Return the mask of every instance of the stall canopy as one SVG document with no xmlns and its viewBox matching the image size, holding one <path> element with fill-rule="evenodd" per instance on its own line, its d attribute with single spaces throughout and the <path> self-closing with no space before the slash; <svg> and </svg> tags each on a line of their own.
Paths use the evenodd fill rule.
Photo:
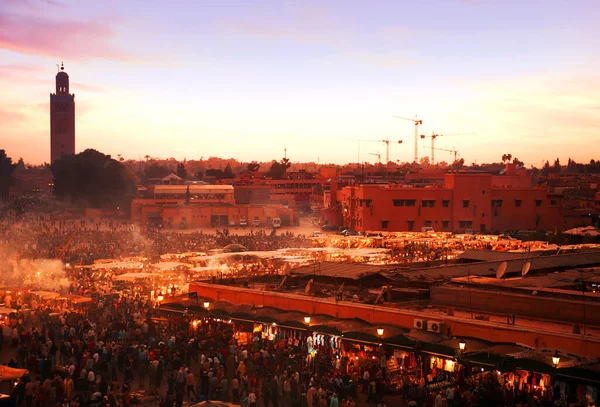
<svg viewBox="0 0 600 407">
<path fill-rule="evenodd" d="M 18 311 L 15 309 L 3 307 L 0 307 L 0 314 L 8 314 L 15 313 Z"/>
<path fill-rule="evenodd" d="M 29 372 L 25 369 L 12 368 L 4 365 L 0 365 L 0 381 L 14 380 L 20 378 Z"/>
</svg>

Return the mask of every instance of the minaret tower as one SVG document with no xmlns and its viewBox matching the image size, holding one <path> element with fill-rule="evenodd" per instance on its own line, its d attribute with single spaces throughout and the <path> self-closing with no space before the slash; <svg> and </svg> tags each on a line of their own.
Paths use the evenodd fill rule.
<svg viewBox="0 0 600 407">
<path fill-rule="evenodd" d="M 60 69 L 56 76 L 56 93 L 50 94 L 50 136 L 51 164 L 65 155 L 71 155 L 75 154 L 75 104 L 74 99 L 75 95 L 69 93 L 69 76 L 64 70 L 64 64 L 61 63 Z"/>
</svg>

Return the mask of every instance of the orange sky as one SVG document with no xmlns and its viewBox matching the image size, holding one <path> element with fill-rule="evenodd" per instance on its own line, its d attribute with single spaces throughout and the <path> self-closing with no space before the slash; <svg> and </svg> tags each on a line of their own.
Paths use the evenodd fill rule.
<svg viewBox="0 0 600 407">
<path fill-rule="evenodd" d="M 196 159 L 211 156 L 264 161 L 281 157 L 285 146 L 292 161 L 357 162 L 358 140 L 403 139 L 403 144 L 392 143 L 390 160 L 412 161 L 414 136 L 412 124 L 392 117 L 418 115 L 424 122 L 420 133 L 462 133 L 467 135 L 439 137 L 437 147 L 458 149 L 467 162 L 499 161 L 503 153 L 510 153 L 530 165 L 540 165 L 543 159 L 599 160 L 600 122 L 600 83 L 598 47 L 600 8 L 595 1 L 556 1 L 520 3 L 452 0 L 423 3 L 382 1 L 377 9 L 361 2 L 284 2 L 170 2 L 168 9 L 164 3 L 143 2 L 38 0 L 4 0 L 0 13 L 0 147 L 16 160 L 20 157 L 33 164 L 49 160 L 49 93 L 54 91 L 55 66 L 63 59 L 76 97 L 76 149 L 95 148 L 110 155 L 136 159 L 145 156 Z M 376 162 L 375 153 L 385 154 L 384 143 L 362 142 L 360 160 Z M 429 155 L 429 139 L 419 147 L 419 155 Z M 438 151 L 435 160 L 451 160 L 452 154 Z"/>
</svg>

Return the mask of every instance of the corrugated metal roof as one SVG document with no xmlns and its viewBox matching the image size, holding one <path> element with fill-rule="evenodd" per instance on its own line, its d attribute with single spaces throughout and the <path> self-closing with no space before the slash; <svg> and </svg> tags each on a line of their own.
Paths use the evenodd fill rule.
<svg viewBox="0 0 600 407">
<path fill-rule="evenodd" d="M 309 276 L 321 276 L 341 278 L 357 280 L 386 271 L 391 270 L 390 266 L 364 264 L 365 263 L 348 263 L 325 262 L 312 265 L 303 266 L 290 270 L 290 274 L 298 276 L 302 275 Z"/>
<path fill-rule="evenodd" d="M 494 261 L 498 261 L 519 260 L 525 258 L 538 257 L 540 253 L 526 253 L 508 252 L 489 250 L 483 250 L 469 249 L 464 252 L 458 256 L 459 260 L 487 261 L 489 262 Z"/>
<path fill-rule="evenodd" d="M 494 276 L 498 267 L 503 261 L 497 261 L 495 262 L 485 262 L 435 267 L 407 271 L 409 270 L 398 271 L 397 276 L 391 275 L 391 277 L 399 277 L 411 281 L 424 281 L 428 282 L 437 281 L 445 281 L 452 278 L 466 276 Z M 584 267 L 600 265 L 600 251 L 589 251 L 589 252 L 536 257 L 535 258 L 512 260 L 507 261 L 506 273 L 520 273 L 523 266 L 526 261 L 531 261 L 530 273 L 545 270 L 547 271 L 578 267 Z"/>
</svg>

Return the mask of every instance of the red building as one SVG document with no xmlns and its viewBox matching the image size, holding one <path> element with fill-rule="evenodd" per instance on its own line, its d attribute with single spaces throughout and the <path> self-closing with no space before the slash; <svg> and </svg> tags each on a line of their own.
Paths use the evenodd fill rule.
<svg viewBox="0 0 600 407">
<path fill-rule="evenodd" d="M 492 232 L 510 230 L 537 230 L 563 228 L 562 196 L 550 194 L 546 187 L 531 186 L 531 180 L 524 170 L 518 170 L 512 165 L 508 165 L 504 175 L 462 172 L 446 174 L 443 186 L 430 186 L 420 187 L 396 185 L 366 184 L 345 187 L 337 193 L 343 226 L 360 231 L 374 230 L 379 231 L 419 231 L 425 227 L 432 227 L 435 231 L 462 232 L 470 229 L 483 232 Z"/>
</svg>

